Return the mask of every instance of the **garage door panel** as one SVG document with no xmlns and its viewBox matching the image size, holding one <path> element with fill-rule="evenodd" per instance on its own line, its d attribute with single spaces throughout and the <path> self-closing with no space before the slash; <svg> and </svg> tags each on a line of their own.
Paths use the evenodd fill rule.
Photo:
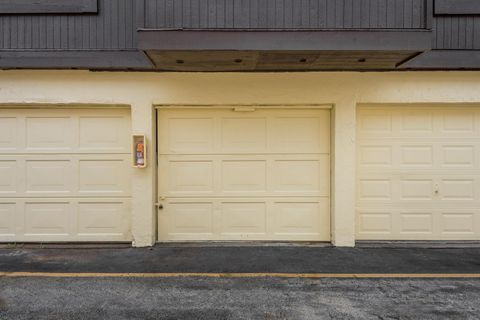
<svg viewBox="0 0 480 320">
<path fill-rule="evenodd" d="M 198 193 L 212 195 L 215 193 L 214 180 L 216 167 L 213 160 L 207 157 L 171 157 L 159 156 L 158 175 L 159 190 L 164 190 L 159 196 L 187 196 Z"/>
<path fill-rule="evenodd" d="M 373 135 L 375 136 L 379 134 L 388 135 L 392 134 L 393 126 L 392 115 L 392 111 L 380 111 L 374 110 L 364 109 L 358 111 L 358 126 L 360 135 L 370 136 Z"/>
<path fill-rule="evenodd" d="M 25 176 L 26 188 L 25 193 L 28 194 L 40 193 L 45 194 L 45 193 L 66 194 L 72 193 L 73 189 L 74 190 L 72 177 L 73 169 L 71 160 L 25 160 L 25 166 L 26 172 Z"/>
<path fill-rule="evenodd" d="M 473 234 L 475 229 L 474 223 L 475 221 L 474 217 L 476 213 L 467 211 L 461 212 L 451 212 L 445 211 L 441 213 L 441 222 L 442 230 L 441 228 L 442 233 L 447 234 Z"/>
<path fill-rule="evenodd" d="M 464 135 L 464 134 L 470 137 L 475 134 L 475 117 L 476 111 L 468 110 L 448 110 L 442 112 L 441 119 L 442 119 L 441 124 L 440 131 L 445 134 Z"/>
<path fill-rule="evenodd" d="M 224 193 L 230 193 L 234 192 L 239 193 L 265 193 L 267 190 L 267 160 L 228 160 L 221 163 L 222 168 L 221 177 L 221 188 Z"/>
<path fill-rule="evenodd" d="M 19 146 L 18 136 L 19 138 L 18 132 L 17 119 L 12 116 L 2 116 L 0 113 L 0 152 L 6 152 L 15 150 Z"/>
<path fill-rule="evenodd" d="M 365 167 L 372 167 L 376 168 L 381 167 L 391 167 L 393 164 L 393 150 L 392 146 L 388 145 L 373 144 L 371 145 L 363 145 L 359 146 L 358 159 L 360 166 Z"/>
<path fill-rule="evenodd" d="M 410 111 L 400 112 L 400 119 L 401 125 L 400 130 L 403 134 L 407 134 L 418 135 L 418 134 L 427 135 L 427 136 L 433 134 L 434 128 L 434 116 L 432 112 L 423 110 L 408 110 Z"/>
<path fill-rule="evenodd" d="M 6 200 L 0 200 L 0 241 L 41 241 L 131 241 L 130 226 L 131 199 L 127 198 L 123 199 L 113 198 L 86 198 L 82 199 L 68 198 L 20 198 L 11 203 Z"/>
<path fill-rule="evenodd" d="M 164 206 L 165 214 L 160 216 L 167 219 L 162 219 L 161 224 L 170 235 L 177 235 L 179 236 L 183 234 L 193 237 L 196 235 L 202 238 L 213 235 L 213 202 L 172 202 Z"/>
<path fill-rule="evenodd" d="M 78 206 L 78 226 L 77 228 L 79 237 L 94 237 L 98 236 L 107 237 L 111 236 L 118 237 L 125 237 L 129 231 L 128 229 L 130 216 L 130 205 L 129 201 L 110 201 L 111 202 L 85 201 L 79 201 Z"/>
<path fill-rule="evenodd" d="M 401 153 L 400 162 L 400 166 L 405 167 L 433 167 L 433 146 L 427 145 L 401 145 L 400 148 L 400 155 Z"/>
<path fill-rule="evenodd" d="M 362 208 L 358 209 L 357 224 L 357 236 L 358 240 L 365 240 L 369 239 L 378 240 L 396 240 L 417 239 L 420 237 L 430 240 L 439 236 L 437 223 L 438 221 L 438 214 L 430 210 L 430 208 L 407 207 L 403 208 L 386 207 L 382 209 L 373 208 Z"/>
<path fill-rule="evenodd" d="M 0 208 L 0 241 L 131 241 L 130 230 L 131 193 L 130 180 L 131 169 L 130 138 L 130 113 L 129 109 L 75 108 L 24 108 L 0 109 L 0 125 Z"/>
<path fill-rule="evenodd" d="M 420 208 L 387 208 L 386 206 L 385 210 L 362 208 L 358 208 L 357 235 L 360 240 L 377 239 L 384 240 L 387 235 L 389 240 L 418 240 L 418 238 L 429 240 L 437 240 L 441 239 L 456 240 L 461 237 L 471 241 L 479 237 L 476 235 L 479 229 L 480 214 L 477 209 L 459 209 L 454 207 L 441 210 L 432 210 L 428 207 Z"/>
<path fill-rule="evenodd" d="M 256 234 L 261 235 L 265 235 L 267 232 L 266 228 L 267 226 L 267 204 L 263 202 L 247 202 L 249 203 L 241 202 L 223 202 L 221 210 L 221 232 L 222 236 L 233 236 L 237 235 L 238 237 L 253 236 Z"/>
<path fill-rule="evenodd" d="M 476 205 L 479 198 L 479 193 L 480 177 L 474 177 L 466 175 L 445 175 L 443 176 L 434 174 L 418 175 L 390 175 L 377 172 L 374 174 L 365 174 L 357 178 L 357 201 L 359 205 L 373 203 L 380 205 L 391 204 L 402 206 L 412 204 L 421 204 L 441 206 L 447 205 L 468 206 Z"/>
<path fill-rule="evenodd" d="M 417 235 L 421 234 L 428 235 L 432 235 L 434 231 L 434 216 L 432 212 L 425 212 L 421 210 L 415 210 L 411 211 L 404 211 L 400 212 L 400 233 L 407 235 Z"/>
<path fill-rule="evenodd" d="M 439 192 L 440 199 L 443 201 L 448 200 L 452 200 L 471 201 L 476 200 L 475 185 L 475 180 L 470 178 L 456 178 L 451 177 L 447 178 L 442 178 L 439 187 L 441 193 Z"/>
<path fill-rule="evenodd" d="M 129 155 L 102 155 L 98 154 L 90 155 L 32 155 L 21 154 L 16 156 L 12 155 L 2 156 L 0 160 L 0 197 L 40 197 L 44 196 L 51 197 L 98 196 L 129 196 L 131 192 L 130 179 L 131 168 Z"/>
<path fill-rule="evenodd" d="M 3 236 L 14 236 L 15 234 L 15 203 L 0 203 L 0 238 L 3 234 Z"/>
<path fill-rule="evenodd" d="M 375 239 L 379 236 L 382 237 L 385 235 L 389 236 L 392 232 L 392 212 L 387 210 L 372 209 L 372 210 L 365 209 L 357 209 L 357 239 L 361 240 L 371 238 Z"/>
<path fill-rule="evenodd" d="M 471 212 L 472 208 L 480 208 L 480 164 L 479 160 L 480 136 L 480 108 L 415 107 L 391 107 L 360 108 L 358 113 L 357 178 L 357 235 L 358 239 L 405 240 L 443 240 L 480 239 L 480 231 L 476 225 L 477 214 Z"/>
<path fill-rule="evenodd" d="M 241 107 L 220 109 L 196 108 L 160 109 L 158 115 L 159 167 L 159 199 L 164 207 L 159 212 L 159 239 L 167 241 L 186 240 L 309 240 L 328 241 L 330 237 L 329 206 L 330 178 L 330 114 L 329 110 L 301 109 L 296 110 L 267 108 L 248 108 Z"/>
<path fill-rule="evenodd" d="M 158 120 L 159 136 L 159 154 L 230 154 L 235 153 L 240 154 L 248 152 L 255 153 L 330 153 L 330 114 L 329 110 L 307 110 L 293 111 L 286 109 L 258 109 L 252 112 L 235 112 L 231 109 L 217 109 L 200 111 L 191 109 L 168 109 L 162 110 Z"/>
<path fill-rule="evenodd" d="M 25 236 L 39 236 L 43 235 L 54 236 L 60 236 L 65 237 L 72 233 L 70 229 L 70 220 L 72 217 L 72 209 L 69 202 L 37 202 L 33 201 L 31 202 L 26 202 L 24 207 L 25 231 Z"/>
<path fill-rule="evenodd" d="M 324 139 L 329 139 L 330 135 L 330 130 L 328 114 L 326 114 L 322 117 L 316 116 L 307 117 L 289 116 L 274 118 L 272 122 L 273 130 L 272 138 L 273 142 L 273 149 L 279 152 L 296 153 L 294 152 L 303 153 L 315 152 L 322 153 L 329 153 L 329 143 Z"/>
<path fill-rule="evenodd" d="M 130 113 L 128 109 L 62 109 L 1 109 L 0 114 L 0 153 L 64 153 L 68 154 L 75 153 L 130 153 Z"/>
<path fill-rule="evenodd" d="M 328 241 L 330 228 L 329 209 L 329 198 L 321 198 L 288 199 L 282 198 L 211 198 L 188 198 L 167 200 L 159 215 L 160 240 L 257 240 L 307 240 Z"/>
<path fill-rule="evenodd" d="M 426 144 L 398 142 L 392 141 L 392 144 L 398 144 L 389 146 L 382 143 L 363 143 L 358 146 L 358 165 L 363 170 L 373 169 L 374 170 L 390 170 L 393 168 L 409 172 L 416 169 L 424 171 L 426 169 L 434 170 L 453 169 L 462 169 L 467 170 L 479 168 L 479 158 L 480 152 L 474 142 L 457 144 L 448 143 L 430 142 Z"/>
<path fill-rule="evenodd" d="M 206 153 L 213 152 L 215 143 L 214 139 L 215 121 L 213 118 L 184 118 L 176 117 L 172 115 L 172 117 L 161 119 L 158 124 L 161 136 L 166 138 L 159 141 L 159 153 L 183 153 L 185 152 Z"/>
<path fill-rule="evenodd" d="M 226 117 L 221 119 L 221 152 L 238 152 L 247 151 L 252 152 L 256 151 L 260 152 L 267 149 L 267 118 L 246 118 L 242 117 L 230 118 Z"/>
<path fill-rule="evenodd" d="M 358 121 L 359 137 L 367 137 L 412 138 L 416 138 L 419 134 L 426 138 L 459 138 L 461 137 L 471 139 L 479 136 L 480 120 L 480 114 L 479 110 L 472 107 L 463 107 L 459 106 L 454 109 L 446 106 L 435 106 L 436 111 L 430 107 L 414 106 L 416 107 L 398 106 L 386 106 L 382 111 L 377 107 L 362 107 L 357 114 Z"/>
<path fill-rule="evenodd" d="M 247 194 L 261 196 L 276 196 L 280 195 L 291 196 L 329 196 L 330 190 L 330 155 L 323 155 L 251 155 L 245 156 L 237 155 L 183 156 L 159 156 L 159 184 L 161 192 L 159 196 L 194 196 L 199 193 L 211 196 L 226 196 Z"/>
<path fill-rule="evenodd" d="M 192 159 L 190 160 L 175 160 L 166 162 L 167 166 L 160 166 L 160 173 L 167 181 L 167 188 L 170 194 L 175 194 L 182 195 L 180 194 L 198 193 L 198 192 L 210 194 L 214 192 L 214 166 L 213 161 Z"/>
<path fill-rule="evenodd" d="M 442 156 L 441 164 L 443 167 L 454 168 L 474 168 L 476 165 L 475 161 L 475 157 L 476 149 L 474 145 L 441 145 L 442 151 Z"/>
<path fill-rule="evenodd" d="M 78 133 L 79 139 L 79 149 L 84 151 L 89 150 L 101 150 L 102 153 L 109 152 L 128 152 L 129 144 L 129 131 L 124 129 L 129 127 L 129 118 L 127 115 L 113 116 L 102 115 L 96 116 L 90 116 L 80 115 L 79 120 L 79 129 Z"/>
<path fill-rule="evenodd" d="M 18 183 L 16 175 L 17 169 L 17 160 L 0 160 L 0 197 L 3 195 L 11 195 L 17 193 L 17 185 Z"/>
<path fill-rule="evenodd" d="M 328 164 L 326 169 L 320 165 L 320 161 L 316 160 L 276 160 L 274 167 L 274 175 L 276 178 L 274 186 L 274 190 L 278 192 L 310 192 L 320 193 L 320 179 L 325 176 L 325 170 L 328 170 Z"/>
<path fill-rule="evenodd" d="M 328 232 L 330 223 L 327 212 L 329 211 L 329 200 L 325 198 L 314 201 L 303 200 L 305 201 L 296 200 L 296 202 L 290 201 L 279 201 L 275 202 L 274 210 L 278 213 L 275 220 L 276 224 L 275 233 L 278 236 L 288 235 L 293 237 L 294 235 L 305 236 L 310 235 L 318 239 L 326 241 L 328 240 Z M 325 213 L 319 215 L 318 212 Z"/>
<path fill-rule="evenodd" d="M 434 199 L 435 185 L 435 181 L 432 179 L 415 177 L 417 178 L 405 178 L 400 180 L 400 187 L 401 185 L 400 194 L 400 201 L 431 201 Z"/>
<path fill-rule="evenodd" d="M 392 200 L 394 197 L 392 193 L 392 180 L 383 178 L 370 178 L 366 179 L 359 179 L 359 190 L 358 197 L 360 201 L 384 200 Z"/>
<path fill-rule="evenodd" d="M 72 151 L 75 144 L 75 134 L 71 129 L 75 124 L 74 118 L 69 116 L 59 117 L 49 117 L 27 116 L 25 119 L 25 130 L 26 134 L 25 139 L 25 146 L 27 151 L 35 151 L 40 152 L 44 151 L 55 152 L 63 152 Z"/>
<path fill-rule="evenodd" d="M 98 160 L 90 158 L 91 159 L 79 160 L 78 165 L 78 169 L 79 175 L 78 179 L 79 183 L 79 194 L 90 194 L 94 193 L 103 195 L 108 194 L 112 196 L 115 195 L 126 195 L 130 194 L 130 190 L 129 175 L 119 174 L 119 172 L 130 172 L 131 170 L 129 160 L 128 158 L 118 159 L 104 159 Z"/>
</svg>

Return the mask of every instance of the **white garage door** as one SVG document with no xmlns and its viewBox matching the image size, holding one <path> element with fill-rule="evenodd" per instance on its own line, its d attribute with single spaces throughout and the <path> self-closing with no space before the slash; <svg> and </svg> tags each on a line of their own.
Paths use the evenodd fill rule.
<svg viewBox="0 0 480 320">
<path fill-rule="evenodd" d="M 437 106 L 427 107 L 391 107 L 360 108 L 358 115 L 358 121 L 357 238 L 361 240 L 380 239 L 393 240 L 480 240 L 480 108 L 458 106 L 454 107 Z"/>
<path fill-rule="evenodd" d="M 305 240 L 330 241 L 329 201 L 330 175 L 329 165 L 330 161 L 330 110 L 304 109 L 293 110 L 281 109 L 248 109 L 243 108 L 207 109 L 169 109 L 159 110 L 158 122 L 159 160 L 159 197 L 164 209 L 159 211 L 159 240 Z"/>
<path fill-rule="evenodd" d="M 130 240 L 130 178 L 129 157 L 130 114 L 128 109 L 65 109 L 0 109 L 0 241 L 117 241 Z"/>
</svg>

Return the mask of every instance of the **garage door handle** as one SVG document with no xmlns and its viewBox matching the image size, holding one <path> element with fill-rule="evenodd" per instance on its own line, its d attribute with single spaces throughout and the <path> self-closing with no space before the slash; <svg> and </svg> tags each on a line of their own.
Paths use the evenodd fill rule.
<svg viewBox="0 0 480 320">
<path fill-rule="evenodd" d="M 434 188 L 434 192 L 437 196 L 439 193 L 439 187 L 437 183 Z"/>
</svg>

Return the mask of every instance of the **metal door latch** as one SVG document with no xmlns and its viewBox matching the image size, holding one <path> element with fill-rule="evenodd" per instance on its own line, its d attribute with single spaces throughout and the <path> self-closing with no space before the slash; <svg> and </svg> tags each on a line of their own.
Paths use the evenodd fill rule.
<svg viewBox="0 0 480 320">
<path fill-rule="evenodd" d="M 159 203 L 156 203 L 155 206 L 159 209 L 157 210 L 162 210 L 163 208 L 163 204 Z"/>
</svg>

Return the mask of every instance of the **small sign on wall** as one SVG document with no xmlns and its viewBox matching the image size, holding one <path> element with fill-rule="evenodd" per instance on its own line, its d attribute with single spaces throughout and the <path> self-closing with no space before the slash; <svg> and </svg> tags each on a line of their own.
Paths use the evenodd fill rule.
<svg viewBox="0 0 480 320">
<path fill-rule="evenodd" d="M 147 150 L 146 139 L 145 135 L 132 135 L 132 157 L 133 167 L 140 168 L 145 168 L 147 165 Z"/>
</svg>

